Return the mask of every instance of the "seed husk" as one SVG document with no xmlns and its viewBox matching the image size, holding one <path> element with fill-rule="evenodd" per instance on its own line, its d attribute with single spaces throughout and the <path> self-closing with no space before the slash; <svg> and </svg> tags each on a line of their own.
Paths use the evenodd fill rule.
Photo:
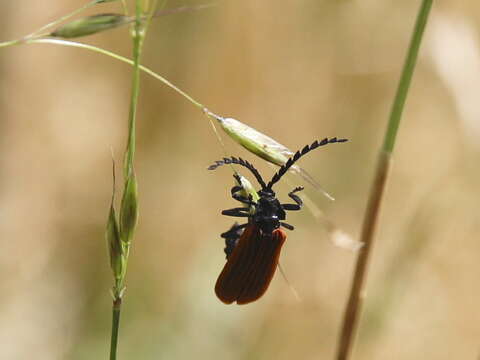
<svg viewBox="0 0 480 360">
<path fill-rule="evenodd" d="M 61 26 L 51 33 L 50 36 L 54 37 L 69 38 L 75 38 L 90 35 L 115 28 L 124 24 L 130 22 L 130 17 L 118 14 L 99 14 L 85 17 L 73 21 Z"/>
<path fill-rule="evenodd" d="M 265 160 L 278 166 L 284 165 L 290 157 L 295 153 L 272 138 L 245 124 L 233 118 L 224 118 L 208 111 L 207 114 L 214 117 L 218 122 L 227 135 L 228 135 L 235 141 L 249 151 Z M 325 190 L 321 186 L 307 171 L 297 165 L 293 165 L 290 169 L 290 171 L 297 174 L 310 184 L 317 190 L 323 193 L 330 201 L 335 199 Z"/>
<path fill-rule="evenodd" d="M 125 244 L 129 245 L 132 239 L 136 228 L 138 216 L 138 204 L 137 183 L 135 175 L 132 170 L 125 183 L 124 191 L 121 203 L 120 218 L 119 217 L 120 229 L 120 233 L 121 239 Z"/>
</svg>

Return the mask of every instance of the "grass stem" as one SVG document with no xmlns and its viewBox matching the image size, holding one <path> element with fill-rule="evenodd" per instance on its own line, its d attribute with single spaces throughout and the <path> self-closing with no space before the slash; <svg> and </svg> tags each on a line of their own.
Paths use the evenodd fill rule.
<svg viewBox="0 0 480 360">
<path fill-rule="evenodd" d="M 118 334 L 120 323 L 120 315 L 126 272 L 126 268 L 128 263 L 129 251 L 135 228 L 138 214 L 137 209 L 137 190 L 134 168 L 134 159 L 136 144 L 136 122 L 138 102 L 140 90 L 140 62 L 145 33 L 145 25 L 142 20 L 143 9 L 141 0 L 136 0 L 136 20 L 132 27 L 133 49 L 133 68 L 129 115 L 128 122 L 128 137 L 124 162 L 124 170 L 125 184 L 122 202 L 122 207 L 120 215 L 121 223 L 120 232 L 124 248 L 124 263 L 123 272 L 120 279 L 116 279 L 113 291 L 114 297 L 112 309 L 112 332 L 111 337 L 110 360 L 116 360 L 118 338 Z"/>
<path fill-rule="evenodd" d="M 388 126 L 384 140 L 383 147 L 383 151 L 391 153 L 393 151 L 398 130 L 401 118 L 415 67 L 421 42 L 431 8 L 433 0 L 423 0 L 418 14 L 414 30 L 412 36 L 407 56 L 403 68 L 401 77 L 399 82 L 389 118 Z"/>
<path fill-rule="evenodd" d="M 17 40 L 12 40 L 4 42 L 0 42 L 0 48 L 5 47 L 17 45 L 24 43 L 26 41 L 23 39 L 15 39 Z"/>
<path fill-rule="evenodd" d="M 141 52 L 144 36 L 144 31 L 142 21 L 142 9 L 141 0 L 136 0 L 136 20 L 133 26 L 132 37 L 133 35 L 133 66 L 132 89 L 130 103 L 128 139 L 127 145 L 125 165 L 125 177 L 127 178 L 133 170 L 133 163 L 135 151 L 136 139 L 136 120 L 138 100 L 140 88 L 140 62 Z"/>
<path fill-rule="evenodd" d="M 121 297 L 113 299 L 112 314 L 112 322 L 111 341 L 110 356 L 110 360 L 116 360 L 117 348 L 118 340 L 119 326 L 121 310 L 122 299 Z"/>
<path fill-rule="evenodd" d="M 365 295 L 365 284 L 368 266 L 374 243 L 374 237 L 379 217 L 383 197 L 392 161 L 395 142 L 397 136 L 401 118 L 413 75 L 421 42 L 432 5 L 433 0 L 423 0 L 421 5 L 411 39 L 408 51 L 392 107 L 383 145 L 380 151 L 375 174 L 362 227 L 361 240 L 363 246 L 360 250 L 355 266 L 349 297 L 344 314 L 337 350 L 336 360 L 349 360 L 352 351 L 354 338 L 358 325 L 358 321 Z"/>
</svg>

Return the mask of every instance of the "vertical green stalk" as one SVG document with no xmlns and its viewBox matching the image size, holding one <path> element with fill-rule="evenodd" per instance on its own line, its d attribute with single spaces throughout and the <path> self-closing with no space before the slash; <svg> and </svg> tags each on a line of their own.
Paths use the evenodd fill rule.
<svg viewBox="0 0 480 360">
<path fill-rule="evenodd" d="M 125 287 L 125 279 L 129 253 L 131 243 L 135 230 L 138 216 L 137 203 L 137 184 L 134 169 L 134 161 L 136 142 L 136 121 L 138 100 L 140 89 L 140 61 L 145 31 L 142 19 L 143 15 L 143 10 L 141 0 L 136 0 L 135 20 L 132 31 L 133 45 L 133 65 L 132 86 L 128 124 L 128 137 L 124 161 L 124 188 L 119 219 L 119 234 L 121 241 L 121 247 L 122 259 L 120 276 L 115 279 L 115 285 L 113 291 L 112 323 L 110 360 L 116 360 L 118 337 L 122 299 Z"/>
<path fill-rule="evenodd" d="M 403 111 L 416 63 L 421 42 L 432 5 L 433 0 L 422 0 L 414 29 L 391 111 L 383 145 L 380 150 L 374 179 L 371 190 L 362 228 L 361 239 L 363 246 L 359 253 L 356 263 L 349 297 L 344 314 L 341 332 L 337 348 L 336 360 L 349 360 L 352 351 L 354 336 L 358 326 L 358 321 L 364 297 L 364 291 L 368 265 L 374 242 L 374 237 L 386 184 L 391 166 L 394 147 Z"/>
<path fill-rule="evenodd" d="M 121 304 L 122 300 L 120 296 L 119 298 L 115 299 L 114 300 L 112 310 L 112 324 L 111 343 L 110 356 L 110 360 L 115 360 L 116 358 L 117 347 L 118 339 L 118 335 L 120 318 Z"/>
<path fill-rule="evenodd" d="M 135 153 L 136 137 L 136 120 L 138 100 L 140 86 L 140 60 L 143 40 L 144 38 L 144 33 L 142 23 L 142 8 L 140 0 L 136 0 L 136 16 L 132 35 L 133 37 L 133 69 L 132 88 L 129 117 L 128 136 L 125 164 L 125 177 L 128 177 L 133 169 L 133 162 Z"/>
</svg>

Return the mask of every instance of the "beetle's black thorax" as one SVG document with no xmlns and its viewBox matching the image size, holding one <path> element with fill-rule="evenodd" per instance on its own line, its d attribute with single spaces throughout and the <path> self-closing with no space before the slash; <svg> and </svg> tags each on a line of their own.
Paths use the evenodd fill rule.
<svg viewBox="0 0 480 360">
<path fill-rule="evenodd" d="M 274 230 L 280 227 L 280 221 L 285 220 L 286 216 L 285 212 L 282 207 L 280 203 L 276 197 L 274 191 L 266 191 L 262 190 L 259 192 L 260 198 L 256 205 L 256 209 L 252 219 L 255 224 L 257 224 L 264 233 L 270 233 Z"/>
</svg>

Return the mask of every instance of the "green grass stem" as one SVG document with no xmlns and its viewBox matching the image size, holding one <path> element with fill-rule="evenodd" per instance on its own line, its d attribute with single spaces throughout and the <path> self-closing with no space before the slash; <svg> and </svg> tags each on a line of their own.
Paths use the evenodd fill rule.
<svg viewBox="0 0 480 360">
<path fill-rule="evenodd" d="M 134 159 L 136 143 L 136 122 L 138 101 L 140 90 L 140 62 L 145 33 L 145 26 L 142 20 L 143 11 L 142 0 L 136 0 L 136 20 L 133 26 L 132 32 L 133 44 L 133 64 L 132 85 L 128 123 L 128 139 L 125 153 L 124 172 L 125 182 L 124 195 L 122 202 L 121 221 L 123 220 L 122 213 L 126 210 L 133 209 L 134 214 L 126 213 L 133 216 L 134 220 L 129 229 L 124 229 L 120 228 L 121 233 L 127 231 L 129 235 L 125 245 L 125 271 L 120 281 L 116 281 L 113 291 L 114 296 L 112 308 L 112 330 L 111 339 L 110 360 L 116 360 L 117 354 L 118 335 L 120 323 L 120 318 L 122 298 L 124 290 L 124 286 L 131 238 L 135 229 L 137 216 L 136 181 L 134 171 Z M 132 181 L 135 191 L 131 191 Z"/>
<path fill-rule="evenodd" d="M 140 63 L 141 51 L 144 38 L 144 31 L 142 21 L 142 9 L 141 0 L 136 0 L 136 20 L 133 26 L 132 37 L 133 35 L 133 66 L 132 89 L 130 102 L 129 123 L 128 140 L 127 145 L 125 165 L 125 177 L 127 178 L 133 170 L 133 163 L 135 151 L 136 139 L 136 120 L 138 100 L 140 88 Z"/>
<path fill-rule="evenodd" d="M 410 42 L 410 46 L 408 52 L 403 68 L 402 75 L 399 82 L 391 111 L 387 129 L 383 145 L 383 152 L 392 153 L 394 148 L 400 122 L 413 75 L 417 60 L 419 49 L 431 8 L 433 0 L 423 0 L 421 7 L 418 14 L 413 34 Z"/>
<path fill-rule="evenodd" d="M 393 103 L 383 144 L 380 151 L 375 174 L 362 227 L 361 240 L 363 246 L 360 250 L 355 266 L 349 297 L 344 314 L 336 355 L 336 360 L 348 360 L 351 356 L 355 334 L 358 327 L 358 321 L 364 299 L 367 270 L 373 247 L 375 231 L 377 226 L 383 197 L 391 166 L 394 147 L 404 107 L 410 86 L 416 63 L 421 42 L 432 5 L 433 0 L 423 0 L 419 10 L 397 90 Z"/>
<path fill-rule="evenodd" d="M 112 310 L 112 322 L 111 341 L 110 356 L 110 360 L 116 360 L 117 349 L 120 318 L 121 310 L 122 298 L 121 297 L 114 299 Z"/>
</svg>

